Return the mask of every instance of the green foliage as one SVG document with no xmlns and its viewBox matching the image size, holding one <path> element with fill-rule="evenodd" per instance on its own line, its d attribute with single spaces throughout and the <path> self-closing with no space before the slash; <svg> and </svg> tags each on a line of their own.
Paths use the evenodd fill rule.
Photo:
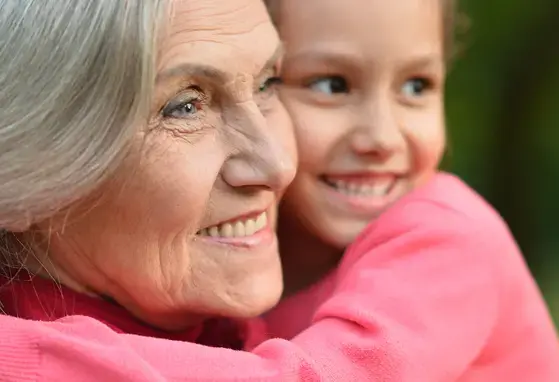
<svg viewBox="0 0 559 382">
<path fill-rule="evenodd" d="M 521 1 L 517 0 L 464 0 L 462 8 L 470 20 L 470 30 L 460 38 L 461 53 L 451 71 L 448 84 L 447 105 L 448 121 L 451 150 L 448 166 L 484 195 L 500 212 L 509 224 L 559 323 L 559 225 L 556 220 L 559 213 L 559 149 L 559 123 L 559 53 L 556 22 L 559 18 L 559 2 L 546 0 Z"/>
</svg>

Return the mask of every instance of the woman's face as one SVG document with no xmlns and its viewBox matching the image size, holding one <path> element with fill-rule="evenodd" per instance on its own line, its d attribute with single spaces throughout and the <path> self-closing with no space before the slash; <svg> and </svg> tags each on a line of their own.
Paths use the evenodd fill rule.
<svg viewBox="0 0 559 382">
<path fill-rule="evenodd" d="M 287 47 L 282 73 L 287 86 L 281 97 L 294 119 L 300 158 L 297 176 L 286 195 L 281 212 L 299 218 L 310 231 L 325 242 L 340 249 L 350 244 L 366 225 L 405 193 L 427 180 L 435 172 L 445 146 L 445 133 L 443 117 L 443 89 L 445 73 L 441 0 L 347 0 L 343 2 L 332 0 L 278 0 L 278 15 L 280 33 Z"/>
<path fill-rule="evenodd" d="M 141 155 L 131 156 L 112 182 L 101 189 L 101 197 L 75 205 L 68 215 L 48 224 L 55 232 L 51 235 L 49 260 L 61 280 L 85 292 L 110 297 L 145 321 L 166 329 L 181 329 L 207 316 L 247 317 L 257 315 L 275 305 L 282 291 L 282 277 L 275 233 L 276 205 L 281 194 L 294 177 L 296 156 L 290 121 L 277 96 L 275 86 L 276 67 L 281 52 L 277 35 L 260 0 L 174 0 L 172 18 L 165 27 L 165 36 L 159 49 L 160 57 L 149 126 L 139 129 L 136 146 Z"/>
</svg>

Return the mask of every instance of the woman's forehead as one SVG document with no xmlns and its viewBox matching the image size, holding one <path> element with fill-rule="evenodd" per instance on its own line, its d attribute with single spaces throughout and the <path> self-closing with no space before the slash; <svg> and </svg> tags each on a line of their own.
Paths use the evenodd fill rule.
<svg viewBox="0 0 559 382">
<path fill-rule="evenodd" d="M 277 34 L 260 0 L 205 0 L 201 1 L 183 0 L 174 0 L 169 26 L 165 31 L 166 35 L 162 42 L 160 53 L 159 73 L 171 71 L 176 67 L 192 66 L 192 64 L 205 67 L 208 72 L 219 72 L 234 75 L 240 73 L 257 74 L 278 51 L 279 40 Z"/>
<path fill-rule="evenodd" d="M 262 22 L 268 19 L 266 9 L 260 0 L 171 0 L 171 10 L 170 14 L 175 22 L 187 21 L 189 25 L 183 25 L 179 28 L 191 28 L 198 29 L 202 27 L 213 28 L 218 28 L 225 25 L 242 31 L 244 25 L 249 25 L 244 22 Z"/>
</svg>

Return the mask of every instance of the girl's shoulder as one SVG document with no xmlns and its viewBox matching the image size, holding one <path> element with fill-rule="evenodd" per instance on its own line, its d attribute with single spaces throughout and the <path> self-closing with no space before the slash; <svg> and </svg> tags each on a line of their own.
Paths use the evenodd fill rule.
<svg viewBox="0 0 559 382">
<path fill-rule="evenodd" d="M 400 199 L 364 230 L 347 250 L 344 262 L 355 260 L 367 253 L 378 252 L 378 248 L 390 242 L 390 247 L 401 248 L 402 251 L 412 251 L 425 246 L 442 245 L 447 246 L 449 255 L 468 254 L 479 261 L 500 263 L 505 257 L 523 258 L 507 225 L 497 211 L 475 191 L 459 178 L 447 173 L 438 173 L 428 182 Z M 501 259 L 494 259 L 497 254 L 501 255 Z"/>
<path fill-rule="evenodd" d="M 478 193 L 461 179 L 453 174 L 440 172 L 433 176 L 431 180 L 424 185 L 411 192 L 401 200 L 401 204 L 405 205 L 409 203 L 423 203 L 433 206 L 433 210 L 441 209 L 450 211 L 463 216 L 466 220 L 481 221 L 479 220 L 497 222 L 504 224 L 503 220 L 497 211 Z"/>
<path fill-rule="evenodd" d="M 507 241 L 514 241 L 506 223 L 500 215 L 486 200 L 463 181 L 455 175 L 441 172 L 435 175 L 430 181 L 403 197 L 366 228 L 356 242 L 372 236 L 394 235 L 404 231 L 415 229 L 427 232 L 456 231 L 460 232 L 462 236 L 483 234 L 483 236 L 496 234 Z"/>
</svg>

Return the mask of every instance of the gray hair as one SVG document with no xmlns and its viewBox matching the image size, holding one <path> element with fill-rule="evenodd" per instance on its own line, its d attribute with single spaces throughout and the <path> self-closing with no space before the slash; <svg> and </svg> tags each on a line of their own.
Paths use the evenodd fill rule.
<svg viewBox="0 0 559 382">
<path fill-rule="evenodd" d="M 25 227 L 49 216 L 91 192 L 107 178 L 126 154 L 132 138 L 146 121 L 155 76 L 156 42 L 165 8 L 165 0 L 0 0 L 0 228 Z"/>
</svg>

